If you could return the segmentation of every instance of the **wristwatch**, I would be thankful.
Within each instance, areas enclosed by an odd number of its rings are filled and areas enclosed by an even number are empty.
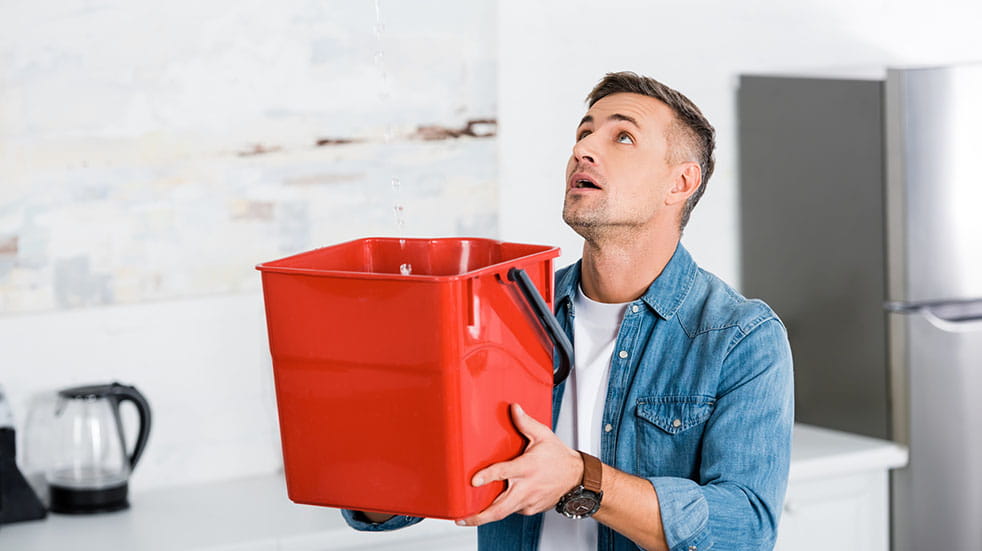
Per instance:
[[[599,510],[603,493],[601,489],[602,475],[602,463],[594,456],[579,451],[583,461],[584,467],[582,482],[576,487],[562,497],[556,505],[556,511],[568,518],[575,519],[587,518],[593,515]]]

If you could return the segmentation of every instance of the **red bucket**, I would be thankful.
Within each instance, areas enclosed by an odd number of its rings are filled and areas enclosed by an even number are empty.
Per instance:
[[[511,422],[508,405],[516,402],[541,423],[551,425],[551,387],[567,374],[573,350],[547,305],[553,302],[553,259],[559,255],[559,248],[470,238],[412,239],[366,238],[312,251],[256,266],[261,271],[288,493],[293,502],[378,512],[450,519],[464,518],[484,510],[505,487],[501,482],[474,489],[469,482],[482,467],[519,456],[526,443]],[[553,374],[553,343],[561,349],[561,370]]]

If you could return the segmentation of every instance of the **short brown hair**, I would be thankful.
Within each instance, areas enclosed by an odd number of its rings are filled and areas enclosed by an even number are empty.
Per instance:
[[[688,221],[692,210],[703,194],[707,183],[714,169],[715,130],[697,106],[686,96],[654,79],[631,72],[623,71],[608,74],[595,86],[586,99],[590,107],[606,96],[617,93],[633,93],[645,95],[660,100],[671,108],[675,115],[675,122],[666,137],[669,144],[669,162],[681,162],[695,157],[701,168],[701,181],[699,187],[689,198],[683,208],[680,224],[680,229],[684,228]]]

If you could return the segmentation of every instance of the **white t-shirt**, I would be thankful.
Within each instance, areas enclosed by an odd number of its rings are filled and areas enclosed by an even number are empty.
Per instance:
[[[599,457],[603,415],[610,364],[618,331],[628,304],[609,304],[596,302],[586,297],[578,286],[574,302],[574,344],[575,366],[568,377],[555,432],[564,443],[573,448]],[[594,519],[568,519],[553,511],[545,511],[539,547],[539,551],[595,551],[597,544],[598,525]]]

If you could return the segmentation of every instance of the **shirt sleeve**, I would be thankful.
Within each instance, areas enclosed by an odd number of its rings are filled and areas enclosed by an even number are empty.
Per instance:
[[[395,530],[403,528],[419,523],[423,518],[401,515],[397,515],[381,523],[375,523],[368,520],[361,512],[352,510],[342,509],[341,514],[348,525],[354,529],[360,531],[378,532]]]
[[[714,411],[705,428],[697,481],[676,477],[649,477],[658,497],[666,540],[671,551],[697,551],[701,549],[770,550],[774,544],[787,484],[793,425],[793,374],[791,353],[785,329],[778,318],[770,318],[747,332],[740,332],[723,360],[720,387]]]

